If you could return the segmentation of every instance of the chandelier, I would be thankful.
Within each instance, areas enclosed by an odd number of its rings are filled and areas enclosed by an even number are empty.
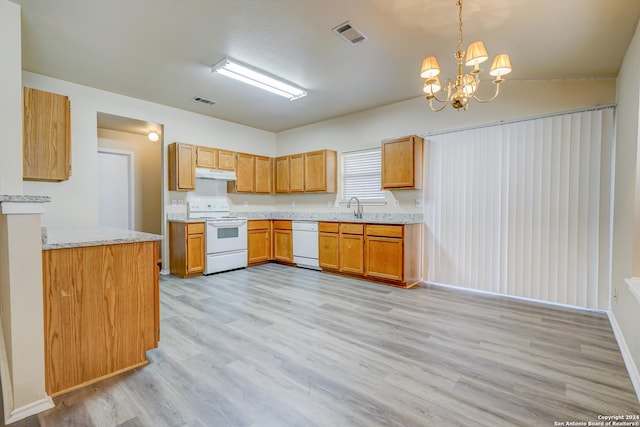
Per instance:
[[[457,75],[454,81],[447,80],[446,87],[447,93],[446,98],[440,99],[436,95],[442,88],[439,78],[440,68],[435,56],[428,56],[423,61],[420,76],[425,79],[423,90],[426,94],[431,109],[436,112],[444,109],[449,103],[457,110],[468,109],[469,102],[472,98],[479,102],[484,103],[492,101],[498,96],[500,83],[504,81],[502,77],[512,71],[509,54],[499,54],[493,60],[489,74],[495,77],[496,90],[494,95],[490,98],[485,100],[481,99],[476,95],[480,82],[480,70],[479,65],[488,59],[489,57],[482,41],[473,42],[467,48],[466,53],[462,51],[462,0],[457,0],[459,29],[457,50],[454,55],[457,62]],[[463,74],[463,64],[474,68],[467,74]],[[434,106],[434,99],[443,105]]]

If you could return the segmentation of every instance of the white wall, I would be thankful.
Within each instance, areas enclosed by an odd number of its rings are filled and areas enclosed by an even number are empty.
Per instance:
[[[47,212],[43,217],[43,225],[50,227],[63,227],[92,226],[97,224],[97,146],[97,113],[101,112],[161,124],[164,130],[163,158],[166,159],[166,146],[174,141],[271,156],[275,156],[275,134],[241,125],[173,108],[27,72],[23,72],[22,77],[25,86],[69,96],[71,103],[72,175],[69,180],[57,183],[49,182],[24,182],[24,190],[27,194],[52,196],[52,202],[47,205]],[[167,165],[163,160],[162,183],[165,212],[171,211],[170,202],[172,198],[186,198],[186,193],[168,192],[167,187]],[[165,237],[162,254],[168,254],[168,241]],[[166,237],[166,221],[163,221],[163,233]],[[168,265],[165,255],[164,263]]]
[[[640,66],[640,34],[637,28],[636,32],[629,47],[617,80],[617,124],[615,166],[615,184],[613,215],[612,283],[613,293],[618,295],[617,299],[612,299],[612,310],[636,367],[640,366],[640,336],[637,331],[640,320],[640,303],[629,291],[624,279],[632,277],[634,235],[637,240],[640,232],[640,222],[634,223],[634,199],[640,196],[640,188],[636,188],[636,162],[638,143],[638,122],[640,111],[640,78],[637,73]],[[636,275],[640,275],[640,254],[638,254],[636,271]],[[640,396],[640,390],[636,384],[637,391]]]
[[[379,146],[382,140],[412,134],[422,135],[427,133],[550,114],[615,102],[615,79],[600,80],[542,81],[506,81],[501,89],[501,95],[494,101],[487,104],[472,104],[465,113],[448,108],[438,113],[431,112],[425,99],[420,97],[394,104],[345,116],[283,132],[277,133],[277,155],[283,155],[327,148],[342,152]],[[416,208],[415,200],[422,197],[422,191],[401,191],[387,192],[387,207],[365,207],[366,211],[411,212],[420,212],[422,208]],[[278,209],[291,210],[290,203],[296,201],[296,210],[326,210],[335,209],[347,211],[345,207],[327,208],[327,201],[332,195],[298,195],[278,197]],[[395,200],[399,201],[399,207],[392,206]]]
[[[5,0],[0,0],[0,59],[0,153],[0,194],[7,195],[17,195],[22,194],[22,121],[21,30],[20,20],[21,10],[20,6]]]

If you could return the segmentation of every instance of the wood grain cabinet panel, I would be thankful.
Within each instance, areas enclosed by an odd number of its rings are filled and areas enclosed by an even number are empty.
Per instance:
[[[277,261],[290,264],[293,263],[293,244],[292,225],[292,221],[288,220],[273,220],[273,259]]]
[[[304,192],[305,188],[304,154],[289,155],[289,192],[293,193]]]
[[[235,189],[236,192],[240,192],[253,193],[255,190],[256,175],[255,174],[255,156],[250,154],[241,153],[237,153]]]
[[[68,180],[71,174],[71,153],[70,102],[69,97],[25,87],[23,93],[23,179],[39,181],[59,181]]]
[[[272,159],[268,157],[262,156],[255,156],[255,187],[254,189],[255,193],[264,194],[268,194],[272,193],[272,178],[273,174],[272,167]]]
[[[236,171],[236,152],[218,149],[217,152],[217,169],[231,171]]]
[[[275,193],[290,193],[289,182],[290,169],[289,166],[290,162],[289,160],[289,156],[276,157],[275,162],[274,174],[275,176]]]
[[[168,186],[170,191],[191,191],[195,190],[195,184],[196,150],[196,146],[188,144],[179,143],[175,142],[168,146],[168,174],[169,172]]]
[[[423,173],[423,138],[414,135],[398,139],[383,141],[382,146],[382,178],[382,189],[390,190],[403,189],[422,189]]]
[[[403,238],[395,237],[366,236],[366,243],[367,265],[365,276],[381,279],[401,282],[403,279]]]
[[[326,232],[320,231],[318,236],[319,250],[319,266],[324,269],[335,270],[339,270],[340,266],[339,261],[339,255],[340,253],[339,248],[340,244],[339,237],[339,233],[335,232]]]
[[[192,223],[171,222],[169,224],[170,273],[182,278],[198,276],[204,272],[205,266],[205,226],[204,222]]]
[[[340,223],[339,242],[339,271],[341,272],[360,275],[364,274],[365,268],[363,224],[356,224]]]
[[[337,188],[337,170],[336,166],[337,160],[337,152],[329,150],[322,150],[312,152],[304,153],[304,192],[324,192],[335,193]]]
[[[272,259],[271,230],[271,220],[249,220],[247,228],[248,242],[248,265],[255,265],[267,262]]]
[[[157,346],[158,335],[157,242],[139,242],[98,246],[47,250],[43,251],[43,275],[45,350],[45,385],[47,393],[53,396],[142,365],[146,364],[146,351]]]
[[[197,167],[200,167],[213,169],[217,169],[217,149],[209,147],[197,146],[196,153],[196,163]]]

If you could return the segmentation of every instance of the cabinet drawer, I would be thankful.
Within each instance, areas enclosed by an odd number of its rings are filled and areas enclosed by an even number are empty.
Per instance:
[[[248,230],[268,229],[270,226],[270,220],[249,220],[247,226]]]
[[[188,223],[187,226],[187,234],[204,234],[205,228],[205,224],[203,223]]]
[[[288,230],[292,230],[292,221],[288,220],[275,220],[273,221],[274,229]]]
[[[403,236],[403,225],[366,225],[366,234],[369,236],[399,237]]]
[[[320,222],[319,225],[319,231],[321,232],[334,233],[338,233],[339,231],[339,223],[333,222]]]
[[[363,235],[364,233],[364,224],[346,223],[341,223],[340,226],[340,232],[344,234],[348,234]]]

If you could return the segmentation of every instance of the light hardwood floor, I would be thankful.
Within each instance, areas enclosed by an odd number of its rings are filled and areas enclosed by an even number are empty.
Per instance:
[[[161,278],[161,339],[159,348],[148,353],[150,365],[57,398],[55,408],[37,416],[41,426],[458,426],[553,426],[555,421],[598,421],[598,415],[640,414],[640,407],[606,316],[598,314],[424,285],[404,290],[276,264],[269,264],[217,275],[183,280],[172,277]]]

